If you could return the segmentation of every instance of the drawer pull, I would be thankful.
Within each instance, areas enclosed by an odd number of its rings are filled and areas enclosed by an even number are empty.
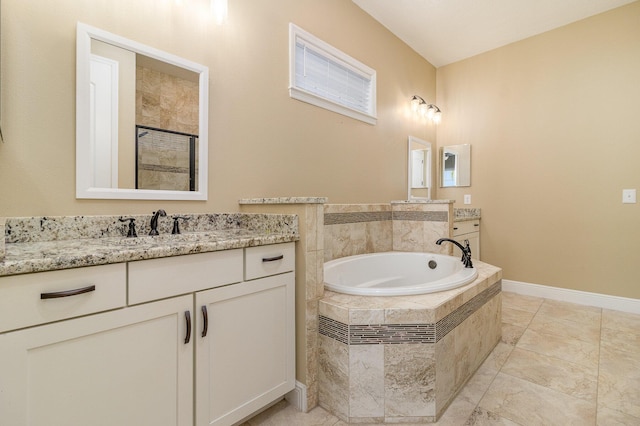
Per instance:
[[[186,335],[184,343],[187,344],[190,342],[191,332],[191,322],[190,311],[185,311],[186,329]]]
[[[208,314],[207,310],[206,305],[203,305],[202,307],[203,323],[203,330],[201,336],[202,337],[206,337],[208,329]]]
[[[271,257],[266,258],[262,258],[262,262],[271,262],[281,260],[285,257],[284,256],[282,253],[282,255]]]
[[[473,227],[479,227],[479,224],[477,223],[473,225],[475,226]]]
[[[64,291],[45,293],[41,293],[40,299],[51,299],[67,297],[78,295],[95,291],[96,288],[94,284],[83,288]]]

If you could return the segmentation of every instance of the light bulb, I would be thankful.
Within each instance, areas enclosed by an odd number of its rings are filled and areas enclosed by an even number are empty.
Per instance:
[[[427,104],[423,103],[419,105],[419,112],[421,116],[426,117],[428,112],[428,108]]]
[[[436,111],[432,118],[433,122],[436,124],[440,123],[441,122],[442,114],[439,110],[437,113]]]
[[[432,119],[433,119],[434,115],[436,111],[436,109],[432,106],[434,105],[429,105],[427,110],[426,113],[427,118]]]
[[[418,112],[420,105],[421,102],[420,101],[417,97],[414,97],[411,101],[411,107],[413,112]]]

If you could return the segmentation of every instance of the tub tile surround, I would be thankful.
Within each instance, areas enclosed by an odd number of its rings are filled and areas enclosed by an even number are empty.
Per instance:
[[[332,393],[327,389],[319,386],[319,359],[325,350],[331,350],[331,346],[322,347],[321,342],[325,336],[319,335],[319,302],[324,296],[323,266],[325,261],[352,255],[396,250],[409,251],[429,251],[448,254],[451,248],[435,246],[435,241],[443,236],[450,236],[453,228],[453,200],[415,200],[373,204],[327,204],[327,197],[276,197],[272,198],[249,198],[239,200],[240,210],[246,213],[296,214],[300,219],[300,239],[296,247],[296,301],[297,379],[306,394],[302,403],[296,403],[296,407],[305,412],[315,407],[320,399],[320,393]],[[375,324],[384,323],[385,314],[390,323],[415,323],[416,308],[425,308],[412,300],[397,298],[395,307],[385,307],[370,299],[362,309],[350,309],[342,324]],[[434,303],[447,300],[445,296],[433,294],[426,298]],[[458,299],[462,303],[473,297],[472,290]],[[339,382],[340,369],[332,373]],[[397,236],[401,229],[404,236]],[[339,309],[337,315],[345,312]]]
[[[475,282],[460,288],[434,294],[414,296],[374,297],[346,295],[327,291],[319,306],[320,322],[319,351],[320,405],[345,422],[366,423],[435,422],[444,411],[457,393],[490,353],[501,338],[501,269],[477,261],[479,276]]]
[[[158,223],[159,237],[148,237],[151,215],[113,216],[18,217],[6,219],[4,242],[6,250],[4,259],[0,259],[0,276],[107,264],[179,255],[296,241],[298,237],[298,218],[294,215],[280,215],[229,213],[216,214],[179,214],[189,219],[181,224],[182,236],[171,236],[173,221],[168,217],[161,217]],[[126,239],[128,224],[119,220],[125,217],[135,217],[139,238]],[[188,233],[199,233],[198,238],[186,239]]]

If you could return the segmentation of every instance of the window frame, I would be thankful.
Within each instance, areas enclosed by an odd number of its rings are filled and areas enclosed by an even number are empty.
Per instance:
[[[289,27],[289,97],[374,125],[377,124],[376,71],[364,64],[316,37],[290,22]],[[311,92],[300,87],[296,83],[296,45],[299,39],[317,54],[329,60],[370,81],[368,111],[364,112],[345,105]]]

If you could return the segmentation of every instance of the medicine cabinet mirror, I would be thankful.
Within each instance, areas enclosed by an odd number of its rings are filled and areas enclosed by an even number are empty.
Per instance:
[[[408,199],[431,199],[431,163],[432,159],[431,150],[431,143],[422,140],[413,136],[409,136],[408,141]]]
[[[207,67],[88,25],[77,23],[76,74],[76,198],[101,199],[197,200],[207,200],[208,163],[208,71]]]
[[[470,186],[471,148],[470,144],[444,146],[440,150],[440,187],[465,187]]]

